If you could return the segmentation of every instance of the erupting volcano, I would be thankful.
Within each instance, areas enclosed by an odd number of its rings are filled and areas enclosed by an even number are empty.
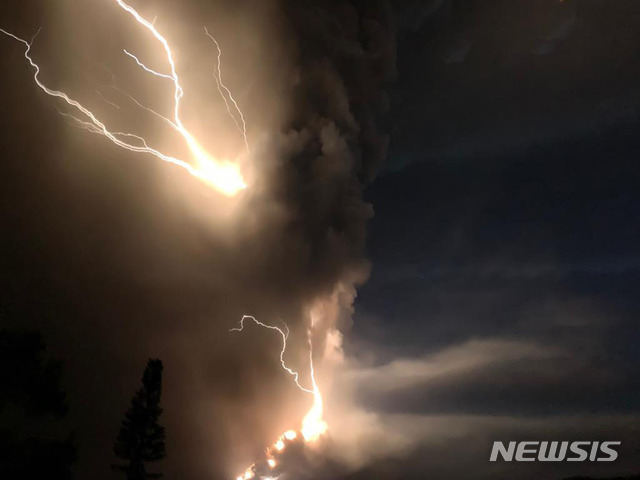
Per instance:
[[[245,315],[240,321],[239,327],[230,330],[240,332],[244,330],[246,320],[250,320],[259,326],[278,332],[282,339],[282,348],[280,352],[280,361],[283,369],[294,378],[297,387],[302,391],[312,396],[313,400],[312,406],[302,420],[299,431],[292,429],[285,432],[270,446],[264,451],[264,458],[248,467],[242,475],[238,476],[237,480],[248,480],[255,478],[266,480],[277,477],[279,464],[278,459],[285,451],[288,445],[294,442],[302,442],[308,444],[312,444],[319,441],[328,431],[328,426],[323,417],[323,399],[315,377],[312,334],[316,315],[312,312],[310,316],[311,324],[306,333],[309,347],[309,373],[311,388],[306,388],[300,384],[298,372],[293,370],[286,365],[284,357],[286,353],[289,334],[289,327],[283,322],[284,329],[261,322],[252,316]]]

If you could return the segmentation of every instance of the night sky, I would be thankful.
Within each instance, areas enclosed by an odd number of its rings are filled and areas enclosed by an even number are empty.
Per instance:
[[[55,111],[60,105],[35,87],[20,44],[0,35],[0,56],[3,62],[0,97],[0,219],[0,319],[8,329],[41,331],[50,356],[61,360],[70,413],[65,418],[28,428],[43,435],[63,436],[73,430],[79,446],[74,478],[111,479],[112,444],[148,357],[160,357],[165,363],[163,404],[168,456],[160,465],[167,479],[229,479],[276,435],[303,416],[307,406],[279,368],[277,339],[255,329],[242,335],[228,334],[244,313],[268,320],[283,318],[291,325],[295,355],[305,355],[306,306],[343,285],[333,326],[344,334],[340,361],[325,369],[327,418],[337,446],[305,472],[294,470],[282,479],[560,479],[576,475],[610,477],[640,473],[640,166],[640,5],[634,0],[589,0],[219,1],[187,0],[181,8],[168,1],[143,0],[134,5],[171,33],[188,84],[215,99],[208,62],[202,77],[191,63],[211,47],[190,26],[212,25],[225,51],[229,81],[244,107],[256,153],[255,188],[241,208],[174,168],[117,148],[103,138],[75,128]],[[64,0],[54,6],[35,1],[0,6],[0,27],[27,38],[43,25],[33,52],[51,85],[77,93],[112,119],[123,113],[127,127],[157,131],[149,119],[100,104],[93,92],[110,82],[111,72],[150,103],[160,98],[161,86],[148,87],[120,52],[139,35],[109,1]],[[495,440],[622,440],[619,459],[614,463],[497,464],[487,461]],[[236,132],[208,127],[225,125],[224,115],[211,113],[194,123],[210,144],[222,143],[221,155],[242,149]],[[0,420],[13,425],[15,412],[0,405]],[[349,461],[330,452],[342,449]],[[223,110],[218,98],[210,111]],[[187,103],[185,117],[197,109]]]

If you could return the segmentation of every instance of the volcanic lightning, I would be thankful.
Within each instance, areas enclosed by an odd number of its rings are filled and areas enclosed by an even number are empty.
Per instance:
[[[0,32],[23,44],[25,48],[24,56],[34,71],[34,80],[38,87],[48,95],[60,99],[81,114],[83,118],[72,117],[80,127],[97,134],[104,136],[117,146],[133,152],[150,154],[160,160],[177,166],[185,170],[190,174],[228,196],[233,196],[247,187],[238,165],[232,161],[218,159],[209,154],[183,124],[180,114],[180,105],[184,92],[177,73],[173,54],[168,42],[155,27],[154,22],[150,22],[143,17],[132,7],[122,0],[114,0],[122,9],[128,13],[143,27],[151,33],[163,48],[171,72],[167,74],[158,72],[149,68],[133,54],[124,49],[125,54],[130,57],[146,72],[172,82],[173,86],[173,119],[158,115],[180,135],[192,155],[192,162],[169,155],[149,146],[147,140],[135,133],[110,131],[95,113],[65,93],[48,87],[39,79],[40,68],[31,55],[31,48],[40,30],[28,41],[0,28]],[[248,145],[244,117],[230,91],[222,82],[220,70],[221,51],[217,41],[205,30],[206,34],[215,42],[218,52],[215,80],[229,113],[240,129],[248,152]],[[241,125],[232,113],[222,89],[227,93],[241,119]]]
[[[230,330],[240,332],[244,330],[246,320],[250,320],[259,326],[278,332],[282,339],[282,346],[279,359],[283,369],[294,378],[294,382],[299,389],[313,397],[313,403],[311,408],[302,420],[300,432],[305,442],[316,442],[328,431],[328,425],[323,419],[323,399],[315,377],[312,336],[314,324],[314,317],[312,313],[311,318],[311,327],[306,331],[309,348],[309,365],[311,388],[307,388],[301,385],[299,379],[299,373],[287,366],[284,357],[287,347],[289,332],[287,325],[283,322],[284,330],[282,328],[264,323],[249,315],[244,315],[240,321],[239,326]],[[276,468],[277,464],[274,454],[285,450],[287,443],[298,439],[298,433],[294,430],[288,430],[279,437],[276,441],[266,452],[266,459],[269,470]],[[249,480],[255,477],[256,473],[255,464],[245,470],[242,476],[237,477],[237,480]],[[261,477],[265,479],[272,477]]]
[[[246,122],[243,114],[231,92],[227,86],[223,83],[221,69],[221,65],[222,51],[220,46],[215,37],[211,35],[206,27],[204,27],[205,34],[210,38],[215,45],[217,50],[217,62],[214,68],[213,74],[215,79],[218,91],[224,102],[228,113],[230,115],[243,137],[247,153],[250,152],[247,136],[246,127]],[[235,112],[239,115],[240,120],[237,119],[234,113],[232,113],[229,102],[233,104]],[[227,95],[229,97],[229,101],[227,99]]]
[[[48,87],[40,78],[41,69],[30,53],[40,30],[28,41],[10,32],[0,28],[0,32],[24,45],[24,57],[34,71],[33,78],[37,86],[48,95],[64,102],[74,114],[60,111],[61,115],[71,120],[80,128],[105,137],[116,146],[132,152],[148,154],[162,161],[178,166],[223,194],[233,196],[248,187],[236,162],[218,159],[210,155],[184,124],[180,116],[181,101],[185,95],[177,72],[173,53],[167,40],[155,27],[155,18],[150,22],[123,0],[112,0],[144,29],[150,33],[161,46],[170,72],[164,73],[149,67],[137,56],[129,50],[122,50],[141,70],[172,85],[172,115],[167,117],[144,105],[129,94],[112,84],[115,90],[127,97],[141,109],[159,118],[182,138],[191,155],[190,160],[178,158],[152,147],[147,139],[135,133],[112,130],[91,110],[64,92]],[[244,330],[246,321],[250,321],[261,327],[277,332],[283,341],[279,356],[282,368],[292,377],[298,389],[312,397],[313,401],[310,409],[302,420],[299,430],[287,430],[266,450],[264,466],[251,465],[237,480],[249,480],[258,476],[264,480],[274,480],[279,477],[273,475],[279,467],[278,454],[284,451],[289,443],[300,440],[309,443],[317,442],[328,430],[328,425],[323,419],[323,399],[315,376],[313,344],[314,316],[312,312],[311,324],[306,333],[309,350],[309,370],[310,386],[304,386],[300,380],[300,374],[287,365],[285,358],[290,330],[283,321],[283,328],[264,323],[249,315],[242,316],[238,327],[230,330],[240,332]],[[213,74],[217,89],[225,104],[227,112],[242,136],[246,152],[250,153],[245,117],[230,90],[223,81],[221,69],[222,51],[218,42],[204,26],[204,32],[216,47],[217,53]],[[95,91],[101,100],[120,111],[120,106],[105,97],[100,91]]]

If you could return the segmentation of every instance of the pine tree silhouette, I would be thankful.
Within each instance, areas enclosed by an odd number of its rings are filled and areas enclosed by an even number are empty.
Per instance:
[[[162,387],[162,377],[163,365],[161,359],[149,359],[142,378],[143,386],[137,391],[132,399],[130,408],[126,413],[118,436],[114,446],[114,452],[119,459],[126,460],[127,464],[112,466],[116,470],[125,473],[128,480],[139,480],[159,478],[163,475],[158,473],[146,473],[146,463],[160,460],[166,456],[165,449],[165,429],[157,423],[162,412],[160,402]]]

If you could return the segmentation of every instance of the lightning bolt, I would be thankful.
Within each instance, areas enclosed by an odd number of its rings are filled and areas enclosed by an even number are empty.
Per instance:
[[[240,321],[238,327],[229,330],[235,332],[242,332],[245,327],[245,321],[249,320],[261,327],[278,332],[282,339],[282,347],[280,353],[280,362],[284,370],[294,378],[295,383],[300,390],[313,396],[313,405],[302,421],[301,433],[305,442],[315,442],[327,431],[328,425],[323,419],[323,402],[321,393],[315,378],[313,351],[312,333],[315,322],[313,312],[311,318],[311,326],[307,331],[307,339],[309,347],[309,364],[312,389],[306,388],[299,383],[299,373],[288,367],[284,360],[289,332],[288,326],[283,322],[285,329],[264,323],[249,315],[244,315]],[[267,466],[271,471],[278,465],[273,452],[282,452],[286,447],[286,441],[293,441],[298,437],[295,430],[289,430],[280,436],[276,442],[267,451]],[[257,470],[255,464],[248,467],[242,475],[235,480],[250,480],[255,478]],[[276,480],[280,477],[261,477],[262,480]]]
[[[246,130],[246,124],[244,116],[230,90],[225,85],[222,80],[221,63],[222,51],[218,42],[209,32],[205,25],[204,29],[207,36],[212,40],[216,47],[217,51],[217,63],[213,72],[219,94],[223,99],[229,114],[233,120],[244,139],[246,149],[248,153],[250,152]],[[231,111],[227,96],[234,106],[235,110],[240,115],[240,122],[238,122],[237,118]]]
[[[312,332],[315,322],[314,314],[312,312],[311,317],[311,326],[307,331],[307,337],[309,349],[310,376],[312,384],[314,400],[311,410],[306,415],[303,420],[301,432],[306,441],[315,441],[328,430],[328,424],[323,420],[323,399],[315,378],[315,372],[313,358],[313,351]]]
[[[226,195],[232,196],[247,187],[238,167],[235,163],[219,160],[209,155],[184,125],[180,117],[180,103],[184,93],[177,74],[173,54],[167,41],[154,26],[154,22],[150,22],[144,18],[133,8],[122,0],[115,0],[119,7],[128,13],[142,26],[151,33],[162,46],[170,69],[170,74],[163,74],[146,67],[136,56],[125,50],[125,54],[134,59],[140,67],[149,73],[170,80],[173,84],[173,120],[168,119],[135,101],[140,106],[164,119],[174,130],[178,132],[191,152],[195,165],[150,147],[145,139],[135,134],[124,132],[113,132],[90,110],[64,92],[47,87],[40,79],[40,68],[30,54],[33,43],[40,30],[28,41],[12,33],[0,28],[0,32],[23,44],[25,48],[24,56],[34,71],[34,80],[38,87],[48,95],[62,100],[82,115],[83,119],[75,118],[77,125],[91,132],[104,136],[117,146],[133,152],[150,154],[160,160],[177,166]],[[131,139],[136,139],[137,143],[132,142]]]
[[[234,163],[217,159],[208,154],[184,124],[180,116],[180,110],[184,92],[177,72],[173,53],[168,42],[155,27],[156,17],[150,22],[123,0],[112,0],[155,38],[162,48],[170,72],[164,73],[148,67],[140,58],[128,50],[122,50],[144,72],[170,82],[173,88],[173,107],[171,117],[166,117],[140,102],[134,97],[114,85],[110,86],[140,108],[160,119],[181,137],[191,153],[191,161],[169,155],[149,145],[147,139],[134,133],[112,130],[91,110],[64,92],[49,87],[40,80],[41,69],[30,54],[40,29],[29,41],[1,28],[0,32],[23,45],[25,58],[33,70],[33,78],[37,86],[46,94],[64,102],[72,113],[60,112],[63,117],[82,129],[105,137],[116,146],[132,152],[148,154],[164,162],[175,165],[227,195],[232,196],[247,187],[238,166]],[[241,332],[245,327],[245,321],[251,321],[261,327],[277,332],[283,341],[279,357],[282,368],[293,378],[296,385],[301,391],[313,397],[313,405],[303,420],[300,432],[305,441],[316,441],[327,429],[327,424],[322,420],[323,408],[322,398],[315,376],[312,333],[314,327],[313,314],[311,326],[307,331],[309,351],[309,367],[311,388],[301,385],[299,373],[286,365],[285,358],[290,331],[286,323],[283,328],[261,322],[252,316],[244,315],[238,327],[230,330]],[[218,42],[204,26],[205,33],[215,45],[217,52],[213,73],[218,91],[224,102],[228,113],[243,137],[245,148],[249,152],[245,117],[229,88],[225,85],[222,75],[222,50]],[[273,469],[277,464],[273,454],[286,448],[285,441],[294,441],[298,435],[296,431],[288,430],[269,449],[268,466]],[[105,102],[120,111],[120,106],[105,97],[100,90],[95,93]],[[250,467],[244,474],[243,479],[252,478],[254,469]]]
[[[164,74],[158,72],[148,67],[139,60],[136,55],[132,54],[127,50],[123,48],[123,52],[129,57],[133,59],[136,63],[140,67],[147,72],[155,76],[167,79],[175,83],[176,85],[177,79],[178,81],[177,77],[173,77],[172,75]],[[177,85],[180,90],[180,95],[177,101],[179,104],[179,99],[183,97],[183,92],[178,83]]]
[[[103,95],[101,91],[96,89],[95,91],[98,96],[106,103],[119,110],[120,110],[120,107],[116,104],[113,102],[109,100]]]
[[[283,322],[285,326],[286,332],[276,326],[266,324],[249,315],[244,315],[240,321],[238,327],[230,329],[230,331],[237,332],[242,332],[245,326],[244,324],[245,320],[249,320],[253,322],[257,325],[272,330],[277,331],[280,335],[282,339],[282,348],[280,352],[280,362],[284,370],[292,376],[293,376],[296,384],[299,389],[309,394],[314,395],[314,390],[309,389],[302,386],[299,381],[299,373],[293,370],[287,366],[284,360],[284,356],[286,351],[289,332],[288,326]]]

